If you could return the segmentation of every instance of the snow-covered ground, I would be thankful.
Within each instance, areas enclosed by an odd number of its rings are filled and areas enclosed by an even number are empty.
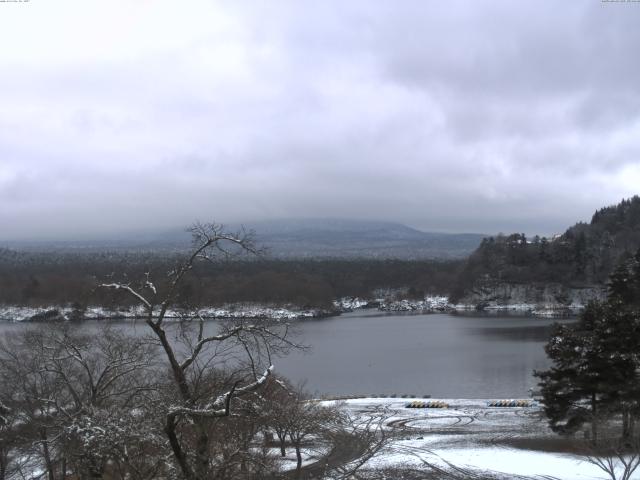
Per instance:
[[[327,445],[320,445],[313,448],[301,448],[302,462],[302,466],[304,467],[314,463],[322,459],[329,453],[330,447]],[[286,450],[286,457],[280,457],[280,450],[276,448],[271,449],[270,454],[273,457],[278,459],[280,471],[287,471],[294,470],[297,465],[297,459],[294,447],[288,446]]]
[[[366,466],[372,468],[435,465],[442,468],[458,467],[477,472],[492,472],[511,479],[517,476],[540,479],[584,480],[609,478],[604,472],[578,455],[537,450],[516,447],[518,440],[540,440],[557,438],[547,427],[540,408],[535,402],[529,407],[489,407],[487,400],[430,399],[448,404],[448,408],[426,409],[404,408],[410,400],[365,398],[345,401],[345,406],[355,415],[366,416],[381,409],[386,412],[385,429],[391,434],[392,440],[388,448],[380,455],[370,460]],[[631,478],[640,479],[640,470]]]

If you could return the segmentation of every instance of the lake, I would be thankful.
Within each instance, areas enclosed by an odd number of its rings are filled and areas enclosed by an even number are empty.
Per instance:
[[[482,398],[527,397],[531,388],[536,388],[536,380],[532,375],[533,369],[545,369],[550,365],[543,350],[554,320],[523,316],[460,314],[385,314],[381,312],[364,310],[326,319],[303,322],[300,329],[302,339],[313,347],[310,354],[295,353],[282,360],[277,371],[293,379],[306,378],[308,388],[324,393],[343,394],[410,394],[449,398]]]
[[[388,313],[369,310],[360,310],[333,317],[297,322],[298,342],[311,346],[310,352],[295,352],[275,362],[276,371],[296,382],[306,380],[306,388],[317,394],[411,394],[447,398],[515,398],[528,397],[530,388],[536,388],[536,380],[532,375],[533,369],[546,369],[549,364],[544,351],[544,346],[554,320],[525,316],[486,314],[422,314]],[[135,324],[121,321],[112,323],[138,333],[147,332],[142,321]],[[24,325],[9,322],[0,324],[0,332],[20,330]],[[97,328],[98,321],[83,323],[83,328]]]

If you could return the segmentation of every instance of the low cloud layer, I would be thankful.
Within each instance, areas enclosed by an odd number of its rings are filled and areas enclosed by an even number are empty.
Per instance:
[[[640,28],[640,4],[629,2],[524,2],[325,1],[228,2],[122,1],[33,1],[26,3],[0,3],[0,201],[0,239],[82,237],[187,224],[197,218],[231,222],[290,217],[334,217],[394,220],[427,230],[452,231],[554,233],[581,219],[588,220],[594,209],[637,193],[640,182]]]

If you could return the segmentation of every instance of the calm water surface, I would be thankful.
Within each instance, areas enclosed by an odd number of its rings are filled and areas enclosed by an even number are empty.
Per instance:
[[[443,314],[390,314],[364,310],[329,318],[302,321],[298,325],[298,342],[311,346],[309,353],[295,352],[276,361],[276,371],[290,378],[295,382],[305,380],[307,388],[313,392],[328,394],[411,394],[450,398],[490,398],[527,397],[530,389],[536,387],[536,380],[532,375],[533,369],[543,369],[549,366],[543,348],[549,333],[552,320],[524,316]],[[138,334],[147,333],[143,323],[112,322]],[[13,323],[1,323],[0,332],[19,330],[26,327]],[[87,322],[82,328],[98,329],[98,322]]]
[[[434,314],[423,315],[405,314],[384,315],[378,312],[361,311],[327,319],[302,322],[301,333],[302,339],[312,346],[311,354],[294,353],[280,362],[279,371],[292,379],[307,378],[309,388],[328,393],[389,393],[425,395],[429,394],[435,397],[463,398],[526,397],[530,388],[536,388],[536,380],[532,375],[533,369],[545,369],[548,365],[544,350],[553,320],[521,316],[493,316]]]

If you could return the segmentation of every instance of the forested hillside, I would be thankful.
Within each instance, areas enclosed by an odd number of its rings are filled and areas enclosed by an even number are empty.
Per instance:
[[[616,205],[603,208],[595,212],[590,223],[578,223],[570,228],[563,234],[551,239],[538,237],[528,238],[523,234],[501,235],[484,239],[479,247],[469,258],[461,272],[453,294],[454,299],[461,298],[480,282],[494,282],[518,284],[547,283],[558,283],[570,288],[581,288],[587,286],[604,284],[616,265],[624,256],[633,254],[640,246],[640,197],[635,196]]]
[[[334,299],[344,296],[374,297],[376,289],[403,289],[408,296],[420,298],[429,293],[447,293],[452,287],[463,261],[409,260],[277,260],[254,259],[241,261],[198,264],[183,283],[181,293],[182,301],[197,305],[215,306],[231,302],[288,303],[304,306],[321,307],[331,305]],[[114,280],[135,283],[144,280],[148,271],[154,279],[166,278],[166,273],[172,269],[181,256],[177,254],[111,252],[97,253],[51,253],[19,252],[0,248],[0,304],[40,306],[69,304],[73,303],[111,306],[123,302],[123,298],[103,289],[96,289],[97,283]]]

